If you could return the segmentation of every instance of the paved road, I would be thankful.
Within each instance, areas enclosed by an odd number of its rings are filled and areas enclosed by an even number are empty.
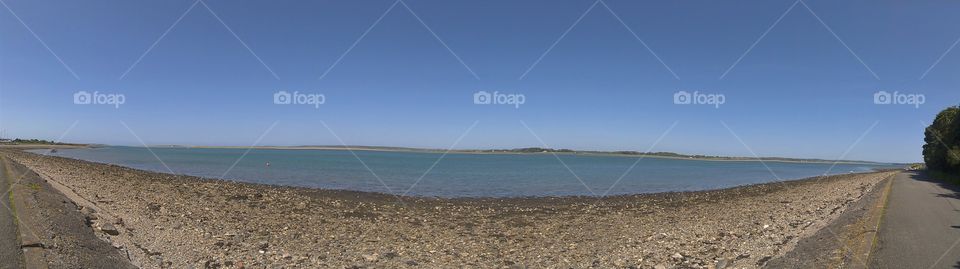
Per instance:
[[[20,268],[22,261],[19,244],[17,226],[10,209],[10,193],[8,191],[13,180],[10,171],[6,171],[5,158],[0,158],[0,189],[3,193],[0,196],[0,262],[0,268]]]
[[[871,268],[960,268],[960,187],[930,180],[926,177],[917,173],[901,173],[895,178],[881,226],[878,241],[871,258]]]

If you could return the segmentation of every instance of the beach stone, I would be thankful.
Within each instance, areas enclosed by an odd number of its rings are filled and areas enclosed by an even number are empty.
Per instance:
[[[655,269],[667,269],[667,266],[662,264],[657,264],[659,265],[655,265],[654,268]]]
[[[375,253],[373,254],[366,254],[362,255],[363,259],[369,262],[374,262],[378,260],[379,259],[379,255]]]
[[[219,268],[221,267],[220,263],[214,260],[210,260],[204,263],[204,268]]]
[[[92,209],[94,208],[86,207],[82,207],[81,205],[80,212],[84,215],[88,215],[96,213],[96,210]]]
[[[682,259],[685,257],[683,255],[679,253],[676,253],[670,256],[672,257],[670,258],[679,259],[677,260]]]
[[[100,230],[109,235],[114,236],[119,235],[120,233],[118,229],[112,224],[108,223],[105,223],[100,226]]]
[[[45,248],[45,245],[41,242],[25,241],[27,242],[23,242],[20,247],[23,248]]]
[[[720,260],[716,262],[715,268],[718,269],[722,269],[726,268],[729,264],[729,263],[728,259],[720,259]]]

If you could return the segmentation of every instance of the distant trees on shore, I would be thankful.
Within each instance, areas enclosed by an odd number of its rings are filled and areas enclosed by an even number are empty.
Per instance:
[[[72,144],[61,143],[52,141],[37,139],[22,139],[18,138],[16,139],[10,140],[8,139],[4,139],[0,140],[0,142],[7,144],[19,144],[40,145],[70,145]]]
[[[937,114],[932,124],[925,129],[925,144],[923,148],[924,161],[928,169],[938,173],[944,173],[949,174],[953,179],[960,175],[960,107],[954,106],[945,109]]]

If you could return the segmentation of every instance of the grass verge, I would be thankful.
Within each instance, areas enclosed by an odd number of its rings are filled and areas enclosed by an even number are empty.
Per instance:
[[[960,185],[960,175],[956,174],[939,171],[929,170],[924,171],[928,173],[931,177],[935,179]]]

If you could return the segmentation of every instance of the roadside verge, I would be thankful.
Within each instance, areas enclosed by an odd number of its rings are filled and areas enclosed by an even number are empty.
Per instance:
[[[861,197],[852,197],[846,198],[854,200],[841,215],[825,227],[817,231],[811,236],[801,239],[794,249],[780,257],[765,264],[764,268],[867,268],[870,254],[875,244],[879,227],[895,174],[884,179],[880,184],[876,184],[871,190]]]

